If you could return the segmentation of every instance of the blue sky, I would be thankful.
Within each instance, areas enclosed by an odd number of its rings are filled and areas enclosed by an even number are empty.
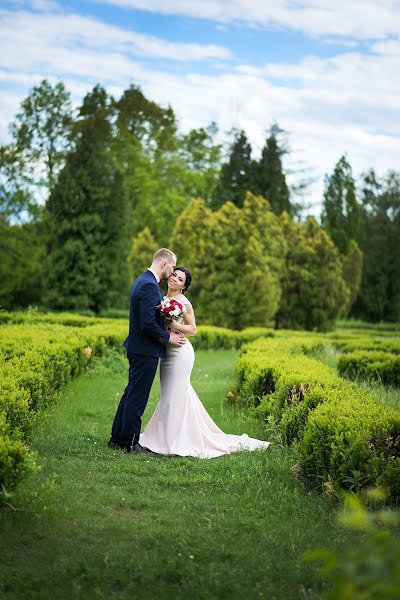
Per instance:
[[[324,174],[331,171],[342,154],[346,153],[357,176],[372,165],[380,174],[390,168],[399,169],[400,139],[400,2],[388,0],[307,0],[295,2],[291,0],[175,0],[23,0],[11,2],[4,0],[0,3],[0,144],[8,139],[7,126],[32,86],[45,77],[52,81],[63,80],[70,91],[75,105],[98,81],[117,96],[132,83],[140,85],[147,96],[162,104],[172,104],[183,130],[206,125],[214,119],[222,134],[233,126],[245,128],[256,154],[261,150],[267,128],[275,121],[288,132],[292,153],[285,163],[288,169],[309,167],[316,181],[307,193],[315,215],[319,213]]]

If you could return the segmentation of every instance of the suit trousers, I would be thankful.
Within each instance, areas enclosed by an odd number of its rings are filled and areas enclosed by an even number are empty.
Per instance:
[[[128,352],[127,356],[129,361],[129,374],[128,383],[120,400],[119,405],[114,420],[112,428],[111,441],[128,450],[135,443],[139,441],[141,428],[141,418],[146,407],[158,365],[158,357],[148,356]]]

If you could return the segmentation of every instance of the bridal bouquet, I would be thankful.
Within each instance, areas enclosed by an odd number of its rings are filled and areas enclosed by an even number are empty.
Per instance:
[[[178,319],[183,316],[186,311],[184,304],[174,298],[165,297],[159,306],[160,311],[164,318],[166,322],[171,322]]]

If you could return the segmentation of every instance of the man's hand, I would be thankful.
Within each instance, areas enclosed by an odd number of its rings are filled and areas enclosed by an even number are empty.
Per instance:
[[[174,331],[171,331],[169,340],[169,344],[173,346],[178,347],[182,346],[187,342],[186,338],[182,333],[178,333]]]

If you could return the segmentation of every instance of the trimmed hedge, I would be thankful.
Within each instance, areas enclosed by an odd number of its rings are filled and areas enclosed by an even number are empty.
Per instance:
[[[14,312],[0,311],[0,325],[7,324],[25,324],[46,323],[63,325],[77,327],[83,327],[104,322],[106,320],[99,317],[84,316],[79,314],[69,313],[42,313],[35,311],[26,311]],[[110,318],[107,322],[112,322]]]
[[[33,461],[27,445],[29,441],[36,412],[56,401],[61,387],[72,377],[81,372],[93,355],[101,355],[108,346],[121,346],[126,333],[126,324],[106,322],[98,325],[90,325],[86,327],[68,327],[60,325],[39,324],[29,325],[4,325],[0,327],[0,439],[0,485],[10,489],[32,468]]]
[[[205,325],[197,327],[197,331],[196,336],[189,338],[195,349],[238,349],[245,343],[264,337],[273,337],[275,332],[271,329],[263,328],[249,328],[239,331]]]
[[[128,324],[126,320],[99,319],[66,313],[6,313],[1,314],[3,322],[14,321],[14,324],[4,324],[0,328],[0,484],[7,488],[13,487],[34,465],[33,455],[29,451],[28,445],[36,413],[58,399],[60,389],[70,378],[79,374],[93,356],[101,356],[107,347],[115,346],[123,350],[122,344],[127,334]],[[204,349],[237,348],[244,342],[264,336],[274,335],[269,329],[247,329],[240,332],[210,326],[198,327],[198,333],[192,340],[195,347]]]
[[[371,395],[354,384],[344,380],[331,369],[317,360],[303,354],[305,338],[259,340],[244,347],[237,365],[239,395],[246,396],[258,415],[264,420],[273,417],[289,444],[297,439],[299,443],[302,470],[306,478],[314,482],[329,482],[336,488],[346,488],[345,480],[356,470],[363,474],[363,485],[378,485],[386,488],[393,497],[400,496],[400,414],[377,403]],[[320,341],[311,334],[308,347],[314,347]]]
[[[346,351],[358,345],[370,348],[382,343],[360,333],[309,334],[288,331],[254,328],[237,331],[210,326],[200,326],[191,340],[196,349],[237,349],[245,343],[238,365],[240,392],[248,397],[261,417],[266,419],[270,414],[277,420],[288,442],[299,439],[303,466],[308,477],[332,479],[338,487],[343,484],[343,475],[348,476],[357,465],[366,469],[366,482],[385,484],[395,494],[395,481],[399,476],[399,459],[398,414],[375,404],[371,396],[356,386],[338,377],[329,367],[303,353],[312,353],[320,346],[331,344]],[[62,386],[72,377],[80,373],[94,356],[103,354],[106,348],[113,346],[121,348],[127,332],[127,320],[102,319],[66,313],[0,313],[0,323],[15,322],[0,326],[0,485],[10,488],[35,466],[34,456],[30,451],[28,445],[36,412],[56,401]],[[356,458],[340,449],[336,455],[330,447],[330,433],[326,430],[324,406],[337,407],[345,406],[348,413],[345,420],[359,442]],[[342,419],[332,420],[331,415],[329,425],[346,441],[342,444],[354,448],[341,429]],[[357,419],[363,423],[364,413],[366,421],[365,435],[361,436]],[[392,359],[393,354],[381,352],[382,358]],[[399,341],[395,338],[388,338],[390,342],[395,346]],[[320,423],[321,431],[317,432],[316,423]],[[341,452],[345,458],[338,464]],[[379,447],[379,458],[375,456]]]
[[[338,364],[338,370],[340,374],[352,380],[361,379],[378,380],[387,385],[400,386],[400,356],[398,355],[385,352],[373,351],[358,351],[347,354],[343,354],[339,359]]]

